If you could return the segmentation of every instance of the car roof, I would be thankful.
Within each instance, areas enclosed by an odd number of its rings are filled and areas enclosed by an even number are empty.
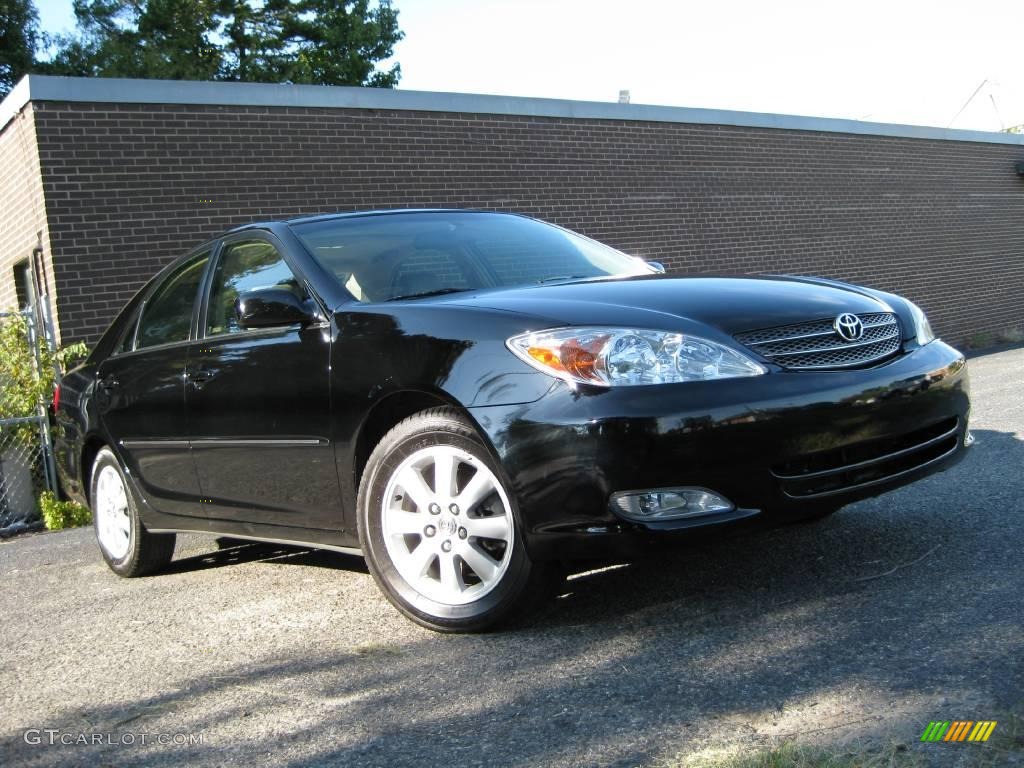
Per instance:
[[[443,208],[411,208],[407,209],[377,209],[362,211],[321,214],[248,223],[230,230],[226,234],[253,229],[267,229],[275,225],[284,224],[288,225],[301,224],[339,219],[344,219],[377,216],[397,215],[415,213],[421,214],[426,213],[440,214],[447,213],[498,213],[504,215],[520,215],[518,214],[495,211],[484,211],[477,209]]]

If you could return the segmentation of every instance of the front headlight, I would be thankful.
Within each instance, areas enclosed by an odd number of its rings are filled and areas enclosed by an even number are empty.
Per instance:
[[[517,356],[542,372],[573,382],[604,386],[631,386],[709,380],[760,375],[766,372],[763,367],[736,350],[706,339],[672,332],[617,328],[581,327],[546,330],[523,334],[508,339],[507,346]]]
[[[934,340],[935,335],[925,314],[917,305],[907,299],[906,302],[914,319],[915,331],[918,343],[922,346]]]

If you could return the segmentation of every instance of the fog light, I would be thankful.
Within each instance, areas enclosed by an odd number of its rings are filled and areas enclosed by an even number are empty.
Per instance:
[[[681,487],[619,492],[612,495],[610,501],[613,510],[626,518],[639,521],[668,520],[694,517],[732,511],[735,507],[729,500],[707,489],[692,487]]]

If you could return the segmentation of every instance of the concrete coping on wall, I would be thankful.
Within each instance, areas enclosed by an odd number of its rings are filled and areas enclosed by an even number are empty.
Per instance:
[[[344,109],[370,109],[523,116],[532,117],[659,122],[791,130],[935,140],[1024,145],[1024,135],[839,119],[712,109],[471,94],[331,86],[97,78],[80,78],[26,75],[0,104],[0,130],[8,124],[29,102],[65,102],[245,106]]]

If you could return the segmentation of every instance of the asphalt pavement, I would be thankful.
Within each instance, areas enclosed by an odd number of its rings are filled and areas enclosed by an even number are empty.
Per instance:
[[[310,765],[411,766],[658,765],[728,747],[751,749],[788,740],[811,745],[907,744],[907,754],[940,766],[964,761],[982,745],[921,744],[918,739],[929,720],[1001,720],[1024,714],[1024,347],[971,358],[976,443],[966,460],[949,472],[847,509],[818,524],[792,526],[738,539],[692,544],[641,562],[574,576],[561,595],[516,629],[482,636],[441,636],[405,621],[377,591],[360,558],[309,550],[181,536],[170,572],[145,579],[121,580],[104,566],[89,529],[23,536],[0,544],[0,765]]]

